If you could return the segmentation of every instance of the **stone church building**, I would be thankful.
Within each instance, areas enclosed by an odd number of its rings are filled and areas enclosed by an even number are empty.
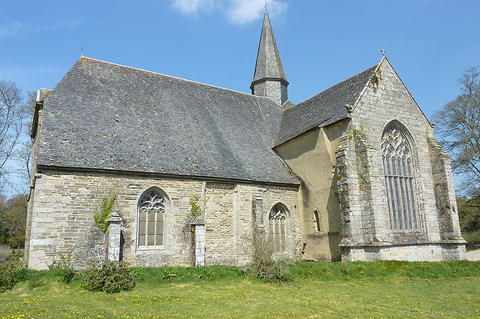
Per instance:
[[[434,138],[432,126],[386,57],[370,68],[296,105],[288,100],[288,81],[284,72],[268,15],[265,14],[250,94],[84,57],[78,60],[53,90],[39,90],[31,135],[34,140],[32,176],[28,210],[26,252],[29,268],[42,269],[68,253],[79,267],[91,258],[121,259],[138,266],[230,264],[243,266],[249,262],[252,236],[257,231],[273,245],[277,256],[317,261],[369,261],[386,259],[431,261],[464,259],[465,245],[461,236],[449,158]],[[94,215],[103,199],[114,196],[115,202],[108,230],[105,234],[95,225]]]

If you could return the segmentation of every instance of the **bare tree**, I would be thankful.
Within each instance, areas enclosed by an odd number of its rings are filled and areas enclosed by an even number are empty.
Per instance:
[[[25,109],[23,92],[17,87],[15,83],[1,80],[0,83],[0,178],[4,179],[5,171],[5,164],[11,159],[14,154],[15,149],[19,142],[20,137],[23,131],[26,109]]]
[[[19,165],[18,169],[17,174],[23,181],[26,186],[30,182],[31,166],[31,159],[32,153],[33,141],[30,137],[30,132],[32,128],[32,123],[36,100],[36,92],[32,91],[28,91],[26,95],[26,102],[24,110],[24,118],[25,122],[24,129],[24,137],[21,141],[17,151],[15,157]]]
[[[443,107],[443,109],[434,114],[434,120],[437,125],[437,132],[445,149],[449,152],[452,158],[452,165],[455,172],[462,175],[464,179],[464,189],[472,196],[480,196],[480,66],[473,66],[466,69],[462,77],[458,80],[461,90],[461,94],[454,100]]]

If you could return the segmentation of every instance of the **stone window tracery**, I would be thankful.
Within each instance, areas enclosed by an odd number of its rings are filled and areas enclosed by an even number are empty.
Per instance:
[[[384,173],[390,221],[390,228],[395,230],[418,229],[417,213],[415,197],[415,185],[413,147],[408,137],[409,133],[399,122],[395,121],[387,125],[383,134],[381,143]]]
[[[288,222],[289,212],[287,207],[284,204],[278,203],[273,206],[269,213],[269,237],[273,244],[275,252],[276,251],[282,252],[287,250],[287,236]]]
[[[164,236],[164,215],[169,204],[168,199],[159,189],[153,188],[146,191],[141,197],[138,203],[138,228],[137,243],[138,247],[151,248],[158,246],[162,246],[164,241],[163,234]]]

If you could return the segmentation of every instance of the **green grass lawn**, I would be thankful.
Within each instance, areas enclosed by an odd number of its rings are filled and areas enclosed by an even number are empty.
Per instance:
[[[34,272],[28,281],[20,283],[11,290],[0,294],[0,318],[243,318],[393,318],[425,317],[430,318],[480,318],[480,262],[418,263],[380,262],[376,263],[301,263],[291,266],[292,279],[288,282],[280,283],[264,282],[250,277],[240,270],[229,267],[137,269],[138,284],[132,291],[110,294],[85,290],[78,282],[68,285],[58,282],[52,272]]]

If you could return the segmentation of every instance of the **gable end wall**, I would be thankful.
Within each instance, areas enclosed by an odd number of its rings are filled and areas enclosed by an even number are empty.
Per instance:
[[[432,168],[432,152],[438,152],[432,148],[433,131],[429,123],[387,59],[383,59],[376,73],[378,80],[377,86],[369,83],[353,110],[350,128],[343,137],[337,149],[337,169],[343,233],[341,243],[343,260],[373,260],[382,259],[427,260],[460,259],[464,250],[463,240],[444,242],[441,223],[449,218],[439,218],[438,202],[439,196],[435,189],[436,185]],[[390,225],[381,149],[381,140],[385,125],[394,120],[398,120],[408,129],[414,140],[415,184],[417,215],[420,229],[399,231],[390,229]],[[452,186],[446,180],[452,176],[448,165],[444,165],[443,175],[436,171],[435,176],[445,181],[445,185]],[[442,196],[449,199],[455,198],[453,187],[444,187]],[[458,215],[451,217],[458,222]]]

